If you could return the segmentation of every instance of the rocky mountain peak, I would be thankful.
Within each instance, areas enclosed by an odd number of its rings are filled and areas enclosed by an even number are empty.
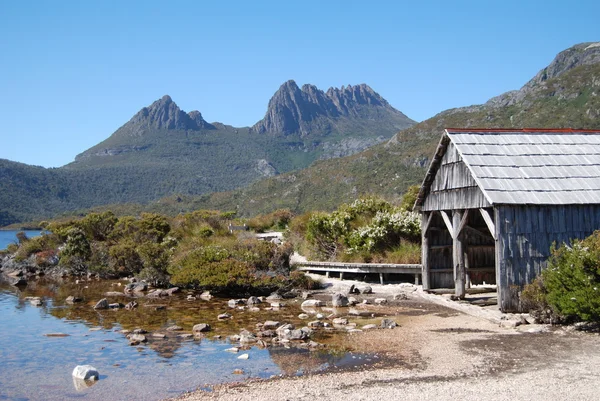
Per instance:
[[[196,125],[199,129],[210,129],[212,130],[217,128],[213,125],[207,122],[203,119],[202,114],[197,110],[195,110],[190,112],[189,111],[188,115],[190,118]]]
[[[150,105],[151,106],[144,107],[137,113],[132,118],[123,128],[132,133],[138,135],[149,129],[164,130],[162,129],[173,130],[189,130],[214,129],[214,126],[206,122],[199,111],[193,111],[188,114],[179,108],[169,95],[165,95]]]
[[[600,63],[600,42],[588,42],[575,45],[559,53],[549,65],[541,70],[528,82],[519,90],[511,91],[490,99],[486,104],[493,107],[502,107],[512,105],[521,101],[529,94],[545,86],[547,81],[554,78],[557,78],[575,68],[586,65],[590,65]]]
[[[324,131],[331,130],[335,124],[334,119],[345,118],[364,117],[365,113],[372,112],[385,110],[388,114],[401,115],[409,124],[413,122],[395,109],[384,99],[366,84],[342,86],[341,88],[330,88],[325,92],[310,84],[304,84],[300,89],[294,80],[289,80],[280,87],[270,100],[267,112],[264,118],[253,126],[252,130],[258,133],[268,133],[289,135],[294,134],[307,135],[316,130]],[[378,118],[385,118],[380,113]]]

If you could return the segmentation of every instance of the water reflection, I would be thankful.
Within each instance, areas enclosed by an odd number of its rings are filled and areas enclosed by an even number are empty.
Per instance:
[[[123,281],[78,281],[67,279],[58,282],[40,279],[20,289],[0,282],[0,359],[0,398],[15,399],[24,398],[52,400],[73,399],[131,399],[158,400],[206,385],[257,377],[264,378],[282,374],[295,375],[318,371],[335,366],[356,365],[365,363],[343,352],[331,353],[336,347],[329,347],[325,352],[297,348],[245,346],[238,353],[224,352],[229,348],[240,345],[228,338],[244,329],[255,332],[257,323],[272,320],[304,326],[306,322],[298,318],[300,302],[286,300],[287,306],[279,310],[268,310],[264,305],[257,311],[228,308],[226,299],[213,298],[209,301],[198,298],[189,301],[186,292],[159,299],[129,296],[122,293]],[[98,368],[102,377],[98,384],[74,382],[70,375],[75,365],[90,364]],[[92,307],[103,297],[125,304],[133,299],[140,305],[132,310],[118,309],[96,310]],[[124,332],[143,328],[148,342],[131,347]],[[204,337],[186,338],[197,323],[209,323],[213,329]],[[315,338],[320,342],[332,342],[333,333],[322,332]],[[33,306],[27,297],[41,297],[42,306]],[[69,296],[81,297],[82,302],[71,304],[66,301]],[[232,315],[232,319],[220,320],[216,316],[226,312]],[[237,359],[241,353],[248,353],[249,360]],[[46,376],[46,383],[41,387],[38,379]],[[181,330],[172,331],[166,330],[176,324]]]

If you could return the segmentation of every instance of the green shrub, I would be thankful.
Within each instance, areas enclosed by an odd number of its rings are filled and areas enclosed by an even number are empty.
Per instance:
[[[318,289],[322,287],[322,283],[318,281],[313,279],[309,276],[300,271],[292,271],[290,274],[290,279],[291,285],[295,288],[310,290]]]
[[[306,240],[312,247],[312,255],[307,255],[327,260],[336,259],[348,259],[347,255],[352,255],[364,260],[373,259],[372,253],[383,255],[388,251],[398,246],[402,240],[417,242],[420,238],[420,219],[418,214],[400,209],[383,200],[375,198],[364,198],[347,205],[343,205],[337,210],[330,214],[324,213],[316,213],[310,216],[306,225]]]
[[[564,244],[557,248],[553,246],[551,257],[548,262],[548,268],[542,272],[540,279],[525,287],[521,295],[523,306],[528,308],[539,314],[545,311],[546,317],[552,315],[551,320],[573,321],[577,320],[588,321],[600,321],[600,231],[597,231],[589,237],[583,240],[573,240],[571,248]],[[549,308],[552,313],[548,313]]]

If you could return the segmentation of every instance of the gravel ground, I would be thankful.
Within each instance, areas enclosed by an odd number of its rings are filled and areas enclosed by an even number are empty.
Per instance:
[[[351,371],[221,385],[214,388],[211,392],[199,391],[181,396],[178,400],[284,400],[331,399],[374,400],[397,398],[413,400],[448,400],[484,398],[488,400],[597,400],[600,381],[600,335],[581,333],[568,328],[555,328],[539,325],[522,325],[515,328],[503,323],[511,320],[496,311],[484,310],[479,307],[453,303],[442,297],[429,295],[405,286],[391,285],[371,285],[377,296],[388,296],[408,290],[409,299],[405,301],[407,310],[414,311],[397,317],[401,326],[392,330],[377,330],[353,334],[350,340],[359,350],[384,354],[391,363],[385,366]],[[343,290],[356,282],[331,280],[330,291]]]

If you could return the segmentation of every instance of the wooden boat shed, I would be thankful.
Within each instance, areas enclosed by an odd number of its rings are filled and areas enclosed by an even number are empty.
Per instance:
[[[520,311],[520,290],[537,276],[546,266],[552,244],[570,243],[571,239],[587,237],[600,227],[600,131],[561,129],[446,129],[442,137],[419,192],[414,208],[422,213],[422,277],[424,289],[454,288],[456,297],[464,298],[468,285],[486,283],[497,284],[498,304],[502,311]]]

